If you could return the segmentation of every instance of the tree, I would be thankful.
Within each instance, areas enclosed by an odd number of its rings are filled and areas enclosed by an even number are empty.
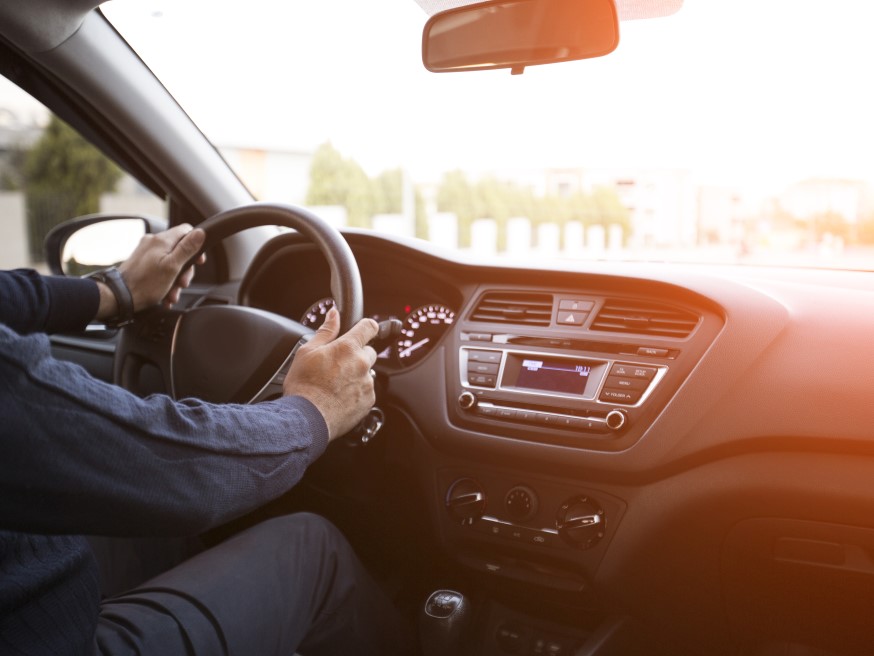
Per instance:
[[[42,246],[45,236],[56,225],[70,218],[99,211],[100,194],[112,191],[122,175],[121,170],[72,128],[53,115],[42,135],[25,157],[24,166],[24,184],[27,213],[30,256],[36,261],[43,260]]]
[[[354,160],[345,158],[328,142],[320,146],[314,154],[310,169],[310,184],[305,202],[310,205],[337,205],[345,207],[348,215],[349,225],[357,227],[369,227],[373,215],[377,210],[377,200],[373,183],[361,167]]]

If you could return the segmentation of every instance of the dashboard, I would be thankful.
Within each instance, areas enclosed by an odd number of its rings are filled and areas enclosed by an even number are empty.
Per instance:
[[[596,263],[543,270],[464,262],[403,241],[352,231],[346,234],[362,272],[366,315],[401,319],[411,331],[381,355],[378,403],[387,413],[383,449],[411,476],[405,496],[421,497],[435,543],[466,570],[488,579],[536,586],[557,595],[598,596],[597,605],[620,607],[646,623],[649,633],[698,653],[717,653],[737,636],[761,641],[812,632],[809,642],[843,646],[852,638],[872,647],[853,623],[864,624],[874,607],[854,593],[859,577],[850,555],[873,548],[874,405],[870,403],[874,369],[859,364],[874,361],[874,287],[864,273]],[[300,320],[317,322],[329,293],[329,270],[313,247],[285,234],[264,247],[240,285],[240,302]],[[846,552],[846,566],[819,559],[828,550]],[[824,586],[833,591],[832,603],[824,606],[816,592]],[[682,617],[697,617],[694,626],[675,624]],[[775,620],[772,608],[785,609]]]

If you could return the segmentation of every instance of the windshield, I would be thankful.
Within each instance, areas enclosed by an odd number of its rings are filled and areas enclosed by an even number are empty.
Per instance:
[[[421,31],[428,16],[415,2],[363,2],[357,0],[229,2],[128,0],[105,4],[105,12],[259,198],[293,202],[321,208],[336,223],[431,239],[443,245],[493,254],[712,262],[741,262],[870,269],[874,260],[874,205],[871,195],[874,100],[864,74],[873,54],[874,8],[854,0],[819,3],[770,0],[687,0],[677,15],[622,23],[619,49],[604,58],[530,68],[515,77],[504,71],[433,75],[423,68],[420,57]]]

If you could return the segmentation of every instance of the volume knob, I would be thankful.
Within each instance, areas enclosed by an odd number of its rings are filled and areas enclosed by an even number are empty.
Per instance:
[[[458,399],[459,406],[464,410],[468,410],[474,407],[477,402],[476,398],[473,393],[467,391],[463,391],[460,395]]]

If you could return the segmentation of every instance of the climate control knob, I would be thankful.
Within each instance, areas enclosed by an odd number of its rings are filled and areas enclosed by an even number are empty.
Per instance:
[[[486,494],[478,482],[469,478],[461,478],[452,483],[447,492],[445,502],[446,507],[452,516],[458,520],[462,525],[471,524],[482,516],[485,510],[486,502]]]
[[[517,485],[508,491],[504,501],[505,509],[513,520],[522,522],[530,520],[536,515],[538,508],[538,499],[536,493],[529,487],[522,485]]]
[[[570,545],[580,549],[589,549],[605,536],[605,518],[603,509],[592,498],[585,496],[578,496],[567,500],[560,508],[557,516],[556,525],[560,535]]]

